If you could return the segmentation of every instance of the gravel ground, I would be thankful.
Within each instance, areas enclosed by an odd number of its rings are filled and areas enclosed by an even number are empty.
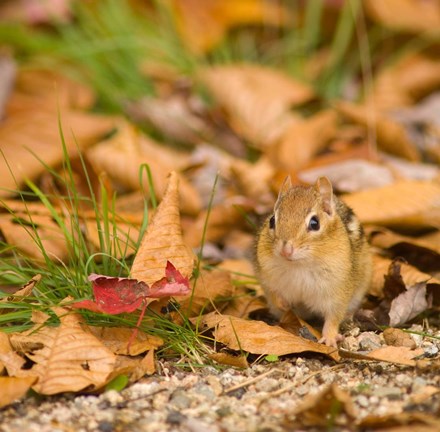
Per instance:
[[[194,372],[183,371],[177,368],[175,363],[158,361],[158,372],[119,392],[112,390],[99,395],[70,395],[47,397],[29,397],[0,411],[0,432],[43,432],[64,431],[87,432],[145,431],[234,432],[248,431],[273,432],[299,429],[286,426],[285,419],[302,403],[307,395],[317,393],[330,384],[335,383],[349,394],[355,406],[358,420],[369,415],[384,415],[403,412],[440,413],[440,395],[435,393],[435,387],[440,388],[440,376],[435,368],[418,369],[381,362],[368,362],[360,360],[348,360],[338,363],[313,355],[306,357],[293,356],[276,363],[255,364],[247,370],[232,369],[218,370],[213,367],[206,367]],[[438,352],[439,346],[435,340],[419,340],[418,342],[430,356]],[[381,336],[371,333],[369,343],[374,345],[383,342]],[[332,430],[354,430],[341,427]],[[364,343],[369,339],[361,334]],[[309,427],[300,430],[316,430]]]

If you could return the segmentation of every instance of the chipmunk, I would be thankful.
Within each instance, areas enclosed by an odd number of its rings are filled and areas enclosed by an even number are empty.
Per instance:
[[[326,177],[320,177],[312,187],[292,186],[289,176],[282,187],[274,207],[274,212],[265,221],[257,238],[256,270],[267,298],[271,313],[278,318],[286,311],[292,308],[300,316],[305,319],[316,316],[324,319],[321,342],[329,346],[337,347],[337,343],[344,338],[338,333],[341,322],[358,308],[369,285],[372,271],[371,255],[361,224],[351,209],[334,195],[331,183]]]

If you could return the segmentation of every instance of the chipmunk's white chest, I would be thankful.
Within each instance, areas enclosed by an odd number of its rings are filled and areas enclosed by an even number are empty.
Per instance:
[[[300,315],[304,315],[304,311],[321,316],[326,316],[328,312],[333,309],[335,300],[335,294],[340,286],[344,281],[343,275],[334,274],[324,262],[320,265],[313,261],[304,260],[294,261],[288,261],[281,257],[273,256],[268,264],[263,283],[272,293],[280,297],[283,301],[291,307],[302,312]]]

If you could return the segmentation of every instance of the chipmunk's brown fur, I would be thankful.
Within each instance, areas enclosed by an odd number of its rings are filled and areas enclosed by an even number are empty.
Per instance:
[[[272,313],[279,317],[285,311],[292,308],[304,319],[314,314],[324,319],[321,342],[334,347],[340,339],[339,327],[344,318],[353,313],[359,305],[370,283],[372,268],[370,252],[362,227],[351,209],[334,195],[330,181],[323,176],[311,187],[291,186],[290,178],[286,179],[274,208],[274,213],[266,219],[258,236],[257,245],[256,268]]]

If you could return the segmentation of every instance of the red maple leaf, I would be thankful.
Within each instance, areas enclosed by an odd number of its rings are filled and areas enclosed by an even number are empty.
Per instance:
[[[85,300],[74,303],[72,307],[77,308],[81,308],[97,312],[112,314],[129,313],[135,310],[148,298],[157,298],[176,295],[184,295],[190,293],[189,280],[185,277],[175,268],[171,262],[167,261],[165,272],[165,277],[155,283],[150,287],[144,282],[135,279],[111,277],[95,274],[89,275],[89,280],[92,281],[92,286],[95,300]]]

